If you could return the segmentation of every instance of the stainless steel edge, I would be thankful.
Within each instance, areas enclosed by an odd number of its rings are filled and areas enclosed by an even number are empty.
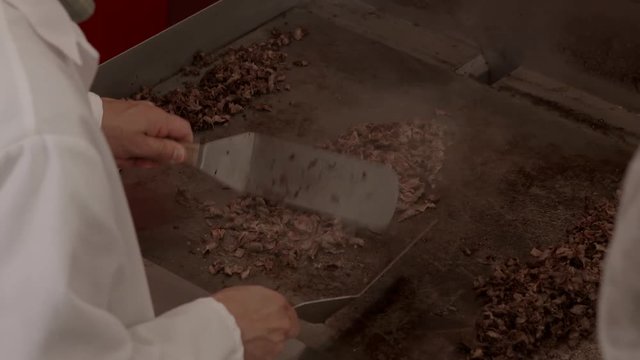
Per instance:
[[[300,319],[312,323],[323,323],[334,314],[353,301],[364,295],[367,291],[378,283],[380,279],[384,277],[405,255],[409,251],[419,242],[425,239],[433,227],[437,224],[438,220],[433,220],[422,232],[406,245],[404,249],[372,280],[368,284],[365,288],[355,295],[351,295],[326,298],[302,302],[294,306],[294,308]]]
[[[300,303],[294,306],[294,309],[301,320],[314,324],[323,323],[340,310],[359,297],[359,293],[358,295],[338,296],[340,297],[326,298]]]
[[[221,0],[136,46],[100,65],[92,90],[99,95],[118,98],[129,96],[144,85],[153,85],[172,75],[189,62],[193,54],[199,50],[211,51],[220,48],[302,2],[301,0]]]

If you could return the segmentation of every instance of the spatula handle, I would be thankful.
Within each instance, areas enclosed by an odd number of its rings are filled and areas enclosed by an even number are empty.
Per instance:
[[[199,164],[200,148],[200,144],[196,143],[182,143],[186,151],[185,156],[185,163],[192,166],[198,166]]]

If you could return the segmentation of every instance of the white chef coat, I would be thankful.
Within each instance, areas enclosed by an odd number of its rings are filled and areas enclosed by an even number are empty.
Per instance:
[[[598,332],[601,351],[605,360],[635,360],[640,359],[640,152],[638,152],[632,161],[628,169],[623,186],[623,192],[617,215],[613,238],[609,246],[604,264],[604,272],[600,288],[598,315]]]
[[[0,358],[10,360],[116,360],[133,359],[194,360],[243,359],[243,352],[239,328],[225,307],[211,298],[197,300],[155,318],[136,236],[120,179],[113,158],[92,111],[101,111],[100,101],[88,101],[88,89],[97,69],[97,54],[56,0],[0,0],[0,216]]]

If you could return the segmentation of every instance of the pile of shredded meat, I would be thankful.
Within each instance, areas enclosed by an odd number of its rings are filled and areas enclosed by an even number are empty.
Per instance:
[[[541,249],[531,249],[531,259],[524,264],[516,259],[510,259],[494,266],[493,273],[487,278],[478,278],[475,283],[476,291],[484,303],[481,315],[476,324],[478,346],[470,352],[470,359],[516,359],[531,358],[540,347],[551,347],[561,343],[576,345],[580,340],[591,337],[595,328],[595,314],[598,286],[601,273],[601,263],[613,231],[616,206],[615,201],[604,201],[600,204],[588,206],[583,216],[567,234],[568,240],[562,244]]]
[[[204,72],[198,81],[188,81],[181,87],[162,95],[155,94],[152,88],[144,88],[133,97],[137,100],[149,100],[171,113],[187,119],[195,130],[202,130],[227,123],[233,115],[238,114],[250,107],[260,111],[273,111],[269,105],[256,101],[260,96],[291,89],[286,82],[285,72],[291,65],[300,66],[307,66],[309,62],[298,60],[291,64],[287,64],[287,54],[282,50],[293,42],[301,40],[308,34],[303,28],[297,28],[292,31],[286,32],[274,29],[267,40],[246,46],[230,48],[220,54],[200,52],[194,55],[191,65],[182,69],[182,74],[190,76],[199,76]]]

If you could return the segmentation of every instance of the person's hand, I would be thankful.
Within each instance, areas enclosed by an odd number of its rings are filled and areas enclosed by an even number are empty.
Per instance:
[[[296,337],[300,330],[299,320],[293,308],[282,295],[272,290],[258,286],[238,286],[225,289],[213,295],[214,299],[223,304],[235,319],[240,330],[244,347],[245,360],[272,360],[282,351],[286,340]]]
[[[180,117],[169,114],[152,103],[145,101],[133,101],[102,98],[103,107],[102,130],[109,144],[114,157],[119,167],[151,167],[171,163],[182,163],[185,158],[185,149],[179,142],[193,142],[193,134],[189,123]]]

